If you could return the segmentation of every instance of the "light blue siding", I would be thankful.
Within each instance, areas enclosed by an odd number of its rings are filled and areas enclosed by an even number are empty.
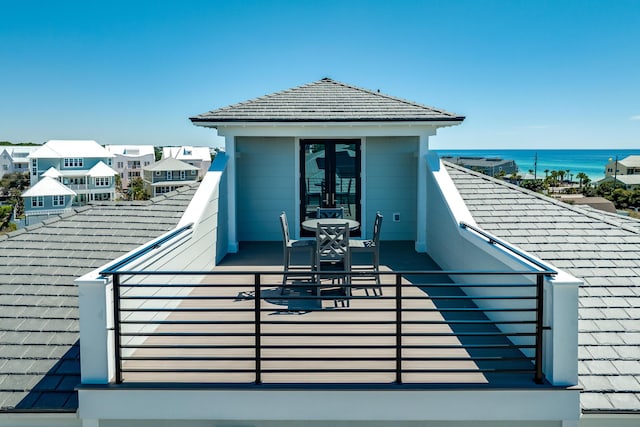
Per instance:
[[[295,146],[295,138],[285,137],[239,137],[236,141],[236,150],[238,154],[236,158],[237,182],[237,211],[238,241],[254,240],[265,241],[274,241],[282,239],[278,216],[284,209],[291,218],[295,214],[296,187],[295,182],[298,176],[295,170],[295,157],[298,152]]]
[[[419,137],[368,137],[365,142],[366,146],[365,171],[363,178],[363,184],[366,188],[366,233],[370,234],[375,216],[376,211],[380,211],[384,216],[381,239],[386,240],[415,240],[416,236],[417,192],[417,154],[419,146]],[[400,213],[400,222],[393,222],[393,213]]]

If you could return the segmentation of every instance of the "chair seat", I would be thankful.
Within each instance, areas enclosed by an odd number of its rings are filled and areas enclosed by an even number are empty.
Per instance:
[[[305,240],[290,240],[289,242],[289,246],[292,247],[314,247],[315,249],[315,241],[313,240],[303,239]]]
[[[373,240],[350,240],[349,243],[350,249],[354,250],[363,249],[368,249],[375,248],[375,244]]]

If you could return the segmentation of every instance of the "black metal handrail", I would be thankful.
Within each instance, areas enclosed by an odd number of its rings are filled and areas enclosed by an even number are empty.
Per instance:
[[[375,273],[381,277],[394,276],[393,283],[381,284],[381,295],[363,295],[372,285],[355,283],[359,276],[371,276],[372,272],[344,272],[353,278],[353,287],[360,286],[351,296],[307,293],[315,282],[302,282],[283,296],[278,284],[284,272],[139,271],[111,268],[101,273],[113,276],[113,293],[116,382],[154,381],[164,377],[166,382],[185,381],[210,383],[247,382],[254,384],[307,382],[307,375],[355,377],[357,382],[402,384],[408,382],[437,382],[440,375],[449,374],[463,377],[478,375],[489,381],[505,374],[514,376],[529,375],[537,383],[542,383],[542,288],[546,271],[400,271]],[[448,277],[461,276],[510,276],[518,279],[511,283],[451,283]],[[319,310],[317,306],[346,299],[349,306]],[[201,283],[175,282],[175,277],[205,276]],[[311,319],[305,312],[322,312],[322,318]],[[124,279],[145,276],[142,283]],[[536,276],[535,282],[522,280],[522,276]],[[172,277],[173,283],[166,282],[161,276]]]

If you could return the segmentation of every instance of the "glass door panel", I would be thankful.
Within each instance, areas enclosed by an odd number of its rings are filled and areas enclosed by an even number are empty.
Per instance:
[[[300,153],[301,180],[300,184],[301,208],[301,221],[316,217],[316,208],[321,207],[344,207],[344,218],[360,221],[360,140],[301,140]],[[313,233],[302,231],[302,235],[310,235]],[[359,231],[353,235],[361,235]]]

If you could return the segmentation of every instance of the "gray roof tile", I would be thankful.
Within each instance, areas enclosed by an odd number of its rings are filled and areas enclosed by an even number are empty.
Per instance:
[[[579,377],[585,389],[581,396],[581,404],[584,411],[591,412],[607,411],[640,412],[640,391],[638,384],[640,365],[640,258],[640,221],[596,210],[563,203],[547,197],[447,163],[446,167],[461,195],[479,226],[583,280],[579,295]],[[544,236],[543,241],[527,239],[518,236]]]
[[[75,411],[77,407],[77,395],[74,389],[79,383],[80,373],[78,302],[75,279],[175,227],[197,188],[193,185],[171,193],[172,197],[157,198],[147,203],[99,204],[77,209],[74,214],[51,219],[46,224],[38,224],[0,238],[0,348],[0,411],[31,410]]]
[[[464,117],[439,109],[338,82],[327,78],[318,81],[218,109],[190,118],[193,123],[206,122],[339,122],[364,121],[372,122],[415,121],[436,121],[461,122]]]

